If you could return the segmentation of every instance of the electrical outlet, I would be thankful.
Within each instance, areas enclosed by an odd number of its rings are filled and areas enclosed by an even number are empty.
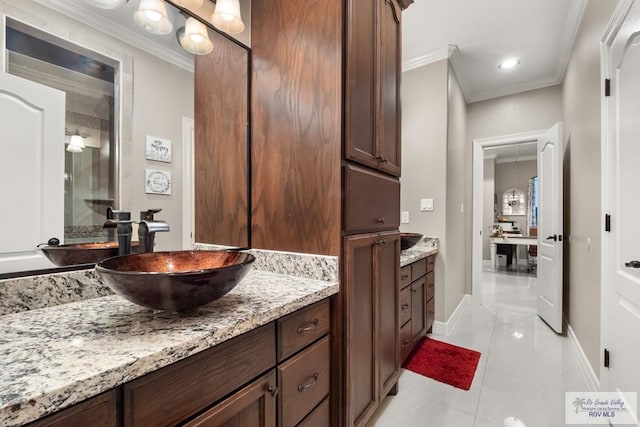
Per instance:
[[[410,222],[409,211],[401,211],[401,223],[403,224],[407,224]]]

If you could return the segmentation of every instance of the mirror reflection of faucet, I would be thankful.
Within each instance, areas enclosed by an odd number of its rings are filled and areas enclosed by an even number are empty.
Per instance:
[[[160,209],[150,209],[140,212],[140,222],[131,221],[131,213],[126,211],[112,209],[108,206],[106,214],[107,218],[103,226],[105,228],[116,228],[117,237],[119,248],[119,255],[131,254],[131,244],[133,228],[131,224],[135,223],[139,224],[138,228],[139,246],[140,244],[139,252],[153,252],[156,232],[166,232],[170,231],[169,225],[164,221],[154,219],[154,215],[162,210]]]

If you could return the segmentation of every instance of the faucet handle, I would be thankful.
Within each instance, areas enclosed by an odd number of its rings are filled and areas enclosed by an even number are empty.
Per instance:
[[[145,211],[140,211],[140,221],[145,220],[150,221],[154,220],[154,215],[157,213],[163,211],[161,210],[163,209],[160,208],[156,209],[148,209]]]

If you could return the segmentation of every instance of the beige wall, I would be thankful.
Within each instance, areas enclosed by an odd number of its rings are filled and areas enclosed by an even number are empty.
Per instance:
[[[470,206],[465,205],[465,192],[467,188],[466,173],[466,162],[467,148],[466,137],[467,115],[467,105],[452,67],[449,67],[448,126],[447,151],[446,190],[447,209],[446,226],[447,258],[446,262],[445,301],[445,321],[450,317],[466,293],[470,293],[470,282],[466,273],[468,264],[467,245],[468,237],[465,226],[465,214]]]
[[[446,226],[446,201],[447,117],[447,69],[447,61],[440,61],[435,63],[403,73],[402,79],[402,166],[401,189],[401,210],[410,212],[410,223],[401,225],[401,231],[409,231],[440,238],[440,252],[436,258],[435,279],[435,314],[437,321],[444,319],[445,264],[447,257],[447,243],[445,238]],[[434,212],[420,212],[420,198],[434,198]]]
[[[483,246],[483,260],[490,260],[491,256],[490,251],[490,245],[489,238],[495,214],[494,209],[495,179],[495,159],[484,159],[483,176]]]
[[[565,158],[565,234],[570,234],[570,241],[565,244],[565,314],[595,372],[600,373],[600,285],[601,241],[600,236],[602,224],[601,201],[601,108],[600,41],[618,0],[589,0],[568,66],[563,84],[563,109],[566,151]]]

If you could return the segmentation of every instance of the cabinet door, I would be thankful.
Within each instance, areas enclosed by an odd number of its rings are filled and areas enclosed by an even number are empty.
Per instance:
[[[380,165],[377,159],[375,131],[376,99],[376,49],[375,26],[378,1],[366,0],[349,0],[347,12],[347,50],[346,61],[347,87],[345,92],[346,102],[346,123],[345,158],[375,168]]]
[[[382,244],[378,246],[378,280],[377,287],[379,294],[378,308],[379,348],[380,359],[379,363],[380,379],[380,401],[398,381],[400,362],[399,350],[400,346],[399,336],[400,326],[399,284],[400,268],[400,234],[396,232],[379,234]]]
[[[117,390],[114,389],[89,399],[42,419],[29,424],[29,427],[48,427],[83,426],[108,427],[115,427],[119,425],[119,421]]]
[[[265,427],[276,427],[276,382],[275,373],[272,371],[265,375],[210,409],[185,425],[185,427],[242,427],[246,426]]]
[[[426,281],[424,276],[413,283],[412,282],[411,288],[412,294],[411,298],[412,310],[412,331],[413,343],[415,344],[425,335],[426,329]]]
[[[377,376],[378,356],[377,348],[378,344],[376,324],[378,293],[375,283],[376,256],[379,238],[377,234],[366,234],[345,238],[344,250],[345,262],[345,280],[343,294],[344,312],[345,374],[345,412],[346,425],[351,426],[364,424],[376,409],[378,402],[378,380]]]
[[[400,176],[401,140],[401,111],[400,104],[401,60],[401,45],[402,41],[401,26],[401,10],[395,0],[381,0],[376,3],[380,6],[378,20],[378,76],[377,80],[379,85],[377,105],[379,110],[377,114],[379,122],[377,136],[377,150],[380,170],[396,176]]]

